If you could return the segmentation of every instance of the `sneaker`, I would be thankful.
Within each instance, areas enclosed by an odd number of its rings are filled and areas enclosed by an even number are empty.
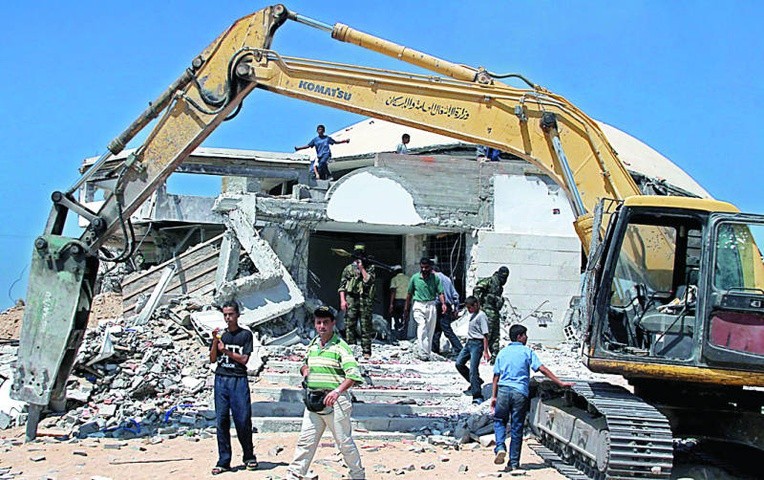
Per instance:
[[[500,465],[503,464],[506,459],[507,452],[504,450],[499,450],[496,454],[494,461],[494,464]]]

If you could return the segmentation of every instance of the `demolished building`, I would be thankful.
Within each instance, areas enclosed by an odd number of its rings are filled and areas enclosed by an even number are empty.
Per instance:
[[[198,292],[245,299],[245,311],[251,311],[251,325],[277,317],[288,318],[287,325],[304,325],[305,311],[296,308],[307,298],[310,304],[323,303],[338,308],[337,283],[348,259],[334,254],[332,249],[351,250],[352,244],[363,241],[374,258],[389,265],[401,264],[408,274],[416,272],[421,256],[432,257],[453,280],[461,295],[469,294],[478,278],[489,275],[503,264],[512,272],[505,290],[506,324],[523,323],[540,342],[555,343],[565,338],[565,326],[574,320],[583,259],[581,245],[572,225],[574,217],[565,192],[534,166],[505,153],[499,162],[475,162],[475,146],[438,135],[370,118],[332,134],[335,139],[353,138],[352,144],[334,146],[333,182],[316,181],[308,174],[309,157],[304,155],[227,149],[198,148],[177,172],[222,176],[222,191],[217,197],[174,194],[161,187],[132,218],[139,240],[139,261],[156,267],[149,271],[157,278],[159,270],[175,264],[175,294]],[[684,172],[645,144],[605,124],[601,125],[644,192],[708,197],[707,193]],[[100,190],[109,190],[106,175],[93,175],[82,188],[83,201],[97,202]],[[191,270],[177,263],[180,253],[196,245],[207,246],[206,260],[195,259]],[[389,275],[379,274],[375,312],[383,316]],[[404,132],[411,134],[410,155],[387,154]],[[134,279],[124,281],[126,312],[134,308]],[[238,272],[241,258],[251,259],[249,272]],[[142,285],[144,295],[157,284],[158,279]],[[93,162],[84,161],[83,171]]]

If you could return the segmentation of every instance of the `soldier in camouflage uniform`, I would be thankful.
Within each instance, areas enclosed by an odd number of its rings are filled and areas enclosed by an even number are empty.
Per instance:
[[[490,277],[480,279],[475,286],[473,290],[473,296],[477,298],[482,309],[488,318],[489,336],[489,344],[491,355],[490,363],[493,364],[496,356],[500,350],[500,312],[504,303],[503,292],[503,288],[509,276],[509,270],[506,266],[502,266]]]
[[[370,358],[373,333],[372,315],[375,292],[375,267],[364,261],[366,256],[365,245],[359,243],[354,246],[354,254],[357,258],[343,270],[338,291],[340,298],[340,307],[345,313],[346,340],[348,344],[358,344],[358,329],[360,325],[360,341],[364,358]]]

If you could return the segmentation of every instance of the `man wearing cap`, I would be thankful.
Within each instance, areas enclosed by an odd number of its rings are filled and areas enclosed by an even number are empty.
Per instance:
[[[352,404],[348,390],[355,385],[363,383],[357,362],[348,344],[334,332],[335,320],[332,310],[325,305],[314,310],[314,326],[318,335],[310,343],[300,371],[307,389],[326,392],[323,403],[325,407],[323,411],[313,412],[305,409],[300,433],[295,450],[294,458],[288,469],[290,479],[302,479],[307,474],[309,467],[325,429],[329,428],[349,470],[349,477],[354,480],[365,479],[365,472],[361,462],[359,451],[353,440],[351,422]]]
[[[497,355],[500,350],[500,313],[504,303],[503,290],[509,276],[509,269],[505,266],[501,266],[491,277],[487,277],[479,280],[473,290],[473,294],[478,300],[481,307],[488,318],[489,334],[489,344],[491,355],[490,363],[493,364]]]
[[[364,358],[370,358],[373,333],[372,315],[375,292],[375,267],[366,261],[366,252],[364,243],[359,243],[354,246],[354,254],[355,259],[352,263],[345,267],[342,273],[338,290],[340,298],[340,308],[345,314],[345,323],[347,344],[358,344],[358,329],[360,325],[360,341]]]
[[[417,344],[421,360],[431,360],[431,348],[437,314],[436,309],[436,299],[440,300],[442,313],[446,313],[447,307],[442,283],[432,271],[433,263],[431,259],[424,257],[420,260],[420,272],[413,275],[409,283],[404,312],[407,318],[413,299],[413,317],[417,325]]]
[[[389,314],[393,321],[393,331],[394,335],[397,340],[406,340],[408,335],[408,330],[409,318],[403,315],[410,277],[406,275],[400,265],[393,266],[394,275],[390,282],[389,307]]]

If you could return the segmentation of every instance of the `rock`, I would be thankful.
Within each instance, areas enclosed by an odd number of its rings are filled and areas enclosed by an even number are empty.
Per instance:
[[[268,454],[273,457],[278,456],[284,449],[284,447],[280,445],[278,445],[276,446],[270,450]]]
[[[81,450],[75,450],[71,453],[74,455],[78,456],[82,456],[87,457],[88,455],[89,454],[85,451]]]
[[[37,455],[32,455],[29,459],[33,462],[40,462],[46,460],[46,456],[42,454],[35,454]]]
[[[0,429],[6,429],[11,425],[12,419],[7,413],[0,411]]]
[[[420,468],[427,471],[435,469],[435,464],[431,463],[426,463],[428,464],[421,465]]]
[[[439,458],[440,461],[443,462],[448,462],[450,461],[450,457],[443,455],[442,454]]]
[[[467,465],[463,464],[459,466],[458,472],[461,473],[466,473],[469,469]]]
[[[495,436],[492,434],[488,434],[486,435],[480,436],[478,440],[481,446],[485,448],[485,447],[489,447],[493,445],[495,445]]]
[[[443,436],[444,435],[432,435],[427,438],[428,443],[432,445],[441,446],[455,446],[459,443],[455,438]]]
[[[196,422],[196,415],[194,414],[183,414],[180,419],[180,423],[183,425],[194,425]]]
[[[92,421],[87,423],[80,425],[78,431],[78,437],[83,438],[87,436],[95,433],[99,431],[101,427],[99,425],[97,421]]]
[[[99,406],[98,413],[103,416],[108,418],[109,417],[113,417],[116,413],[117,409],[117,405],[115,404],[102,404],[104,405]]]

